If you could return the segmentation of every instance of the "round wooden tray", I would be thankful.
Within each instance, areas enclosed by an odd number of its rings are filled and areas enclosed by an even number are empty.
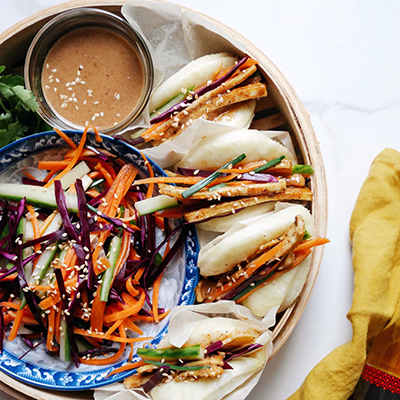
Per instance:
[[[217,27],[221,29],[234,38],[246,44],[248,54],[258,60],[262,71],[268,83],[268,99],[264,105],[269,111],[266,117],[253,123],[251,128],[262,129],[276,129],[289,131],[292,137],[297,155],[301,162],[313,165],[315,172],[311,178],[310,187],[313,193],[313,201],[311,205],[311,211],[314,217],[316,236],[326,236],[327,214],[327,190],[325,178],[325,172],[319,145],[308,115],[302,103],[285,77],[269,58],[245,38],[230,28],[207,16],[202,15]],[[74,0],[63,4],[46,9],[27,18],[0,34],[0,63],[9,68],[19,68],[23,66],[25,55],[31,41],[36,33],[45,23],[58,14],[73,8],[88,6],[102,8],[120,15],[121,5],[130,0]],[[304,288],[296,302],[281,315],[273,333],[274,349],[271,358],[286,341],[296,325],[306,305],[316,280],[323,253],[323,246],[314,249],[311,266]],[[45,390],[28,385],[15,380],[0,371],[0,389],[16,398],[26,400],[36,399],[45,400],[76,399],[93,399],[92,391],[78,392],[66,392]]]

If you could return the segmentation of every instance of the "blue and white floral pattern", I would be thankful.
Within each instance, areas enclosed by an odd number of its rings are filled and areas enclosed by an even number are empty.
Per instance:
[[[72,363],[68,365],[59,362],[49,363],[34,363],[34,357],[29,357],[29,361],[25,358],[20,359],[12,350],[12,346],[6,346],[0,357],[0,370],[21,381],[43,388],[57,390],[87,390],[117,382],[123,379],[132,373],[128,371],[114,375],[107,379],[104,378],[112,371],[126,362],[127,356],[119,362],[111,366],[84,366],[77,368]],[[0,174],[22,160],[45,151],[68,147],[63,139],[53,131],[50,131],[28,137],[12,143],[0,150]],[[198,282],[197,258],[199,247],[195,227],[190,227],[188,236],[185,245],[185,262],[181,294],[178,299],[177,305],[183,305],[194,304],[194,289]],[[103,142],[97,143],[93,134],[88,134],[87,143],[95,148],[106,150],[135,165],[144,175],[148,174],[144,161],[138,150],[126,143],[108,136],[102,136]],[[155,346],[161,339],[166,333],[168,325],[164,324],[151,342]],[[80,142],[82,132],[68,131],[67,135],[76,143]],[[149,159],[156,175],[165,175],[161,168]],[[44,351],[39,348],[32,351]]]

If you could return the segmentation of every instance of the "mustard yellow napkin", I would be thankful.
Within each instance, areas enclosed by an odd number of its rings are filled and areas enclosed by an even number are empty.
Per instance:
[[[392,149],[385,149],[373,161],[368,176],[361,189],[350,221],[350,236],[353,249],[354,289],[352,307],[347,316],[353,326],[353,336],[351,341],[335,349],[312,370],[302,385],[289,399],[322,400],[347,400],[352,393],[363,369],[367,351],[374,337],[389,323],[400,317],[400,309],[398,305],[400,297],[400,153]]]

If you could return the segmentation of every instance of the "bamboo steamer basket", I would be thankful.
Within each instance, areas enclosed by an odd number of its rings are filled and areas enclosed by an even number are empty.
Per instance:
[[[273,129],[286,130],[290,132],[300,162],[313,165],[315,172],[310,180],[310,187],[313,193],[313,199],[310,208],[314,218],[316,236],[326,236],[327,220],[327,191],[324,167],[320,150],[309,116],[297,95],[285,77],[269,58],[245,38],[229,27],[205,15],[202,15],[217,27],[246,45],[248,54],[259,61],[260,68],[268,83],[268,96],[264,101],[263,107],[267,110],[266,117],[252,123],[251,129]],[[49,8],[28,17],[0,34],[0,63],[9,68],[22,68],[27,50],[31,41],[40,28],[47,22],[58,14],[71,9],[86,6],[95,7],[119,14],[122,5],[129,0],[74,0]],[[303,289],[296,302],[281,315],[273,331],[273,350],[271,359],[282,346],[294,329],[306,305],[316,280],[323,254],[323,246],[314,249],[309,273]],[[0,371],[0,390],[16,398],[23,400],[37,399],[41,400],[84,399],[93,399],[93,391],[70,392],[47,390],[38,388],[18,381]]]

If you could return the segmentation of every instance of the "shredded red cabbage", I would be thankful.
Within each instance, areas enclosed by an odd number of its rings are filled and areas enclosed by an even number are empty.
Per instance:
[[[105,153],[99,150],[94,147],[89,145],[90,146],[86,146],[86,148],[94,152],[100,159],[104,161],[108,161],[109,160],[109,156]]]
[[[110,353],[115,353],[119,350],[118,349],[110,347],[102,346],[102,347],[91,349],[86,350],[78,353],[79,357],[81,357],[89,355],[93,357],[98,356],[104,355]]]
[[[79,216],[81,229],[81,239],[85,256],[85,260],[84,264],[87,265],[88,271],[87,285],[90,290],[94,289],[96,279],[96,275],[94,271],[91,252],[90,229],[88,221],[88,210],[86,202],[86,197],[82,182],[80,179],[76,179],[75,185],[78,201]]]
[[[234,369],[228,362],[224,361],[223,364],[223,369],[232,370]]]
[[[18,235],[16,242],[16,254],[18,258],[16,263],[16,267],[17,271],[19,284],[23,294],[26,300],[27,304],[35,319],[38,323],[44,335],[46,334],[46,329],[44,325],[36,302],[33,293],[28,285],[23,266],[22,247],[22,235]]]
[[[195,176],[206,177],[212,174],[213,172],[214,171],[210,171],[197,169],[188,168],[178,167],[176,171],[178,173],[184,176]]]
[[[265,278],[270,270],[273,268],[277,261],[273,261],[266,265],[261,266],[257,273],[256,273],[250,277],[244,282],[240,285],[229,292],[222,297],[222,300],[230,300],[232,299],[243,290],[249,286],[252,283],[264,277]]]
[[[36,180],[35,179],[31,179],[23,176],[21,180],[23,184],[35,186],[44,186],[45,184],[45,182]]]
[[[170,233],[164,240],[155,250],[152,254],[152,256],[148,266],[143,276],[143,280],[145,288],[149,289],[157,278],[166,267],[183,243],[186,238],[188,231],[187,224],[186,223],[179,225],[174,229]],[[172,247],[166,255],[164,255],[163,259],[158,267],[154,269],[150,268],[154,265],[156,255],[160,250],[180,228],[182,230],[178,238]]]
[[[224,361],[228,362],[231,361],[236,358],[240,357],[244,355],[259,349],[263,347],[264,346],[258,343],[254,343],[245,347],[234,353]]]
[[[148,393],[163,380],[164,376],[164,374],[169,372],[169,367],[167,366],[162,366],[143,386],[143,390],[147,393]]]
[[[100,217],[108,221],[118,228],[122,228],[130,233],[134,233],[137,231],[133,229],[128,224],[122,221],[118,218],[113,218],[109,216],[102,213],[95,208],[91,205],[87,203],[87,208],[98,215]]]
[[[26,355],[37,347],[44,343],[45,341],[45,339],[44,339],[34,344],[32,342],[30,346],[25,338],[25,342],[28,346],[30,348],[18,358],[21,359],[26,356]]]
[[[254,173],[255,174],[247,173],[243,173],[242,175],[241,173],[239,180],[245,180],[257,182],[271,183],[275,183],[279,180],[274,176],[270,174]]]
[[[3,343],[5,331],[4,318],[3,311],[3,307],[1,307],[0,310],[0,353],[3,354]]]
[[[217,341],[213,343],[212,343],[205,348],[207,354],[213,353],[214,352],[222,348],[223,346],[223,342],[220,340]]]

